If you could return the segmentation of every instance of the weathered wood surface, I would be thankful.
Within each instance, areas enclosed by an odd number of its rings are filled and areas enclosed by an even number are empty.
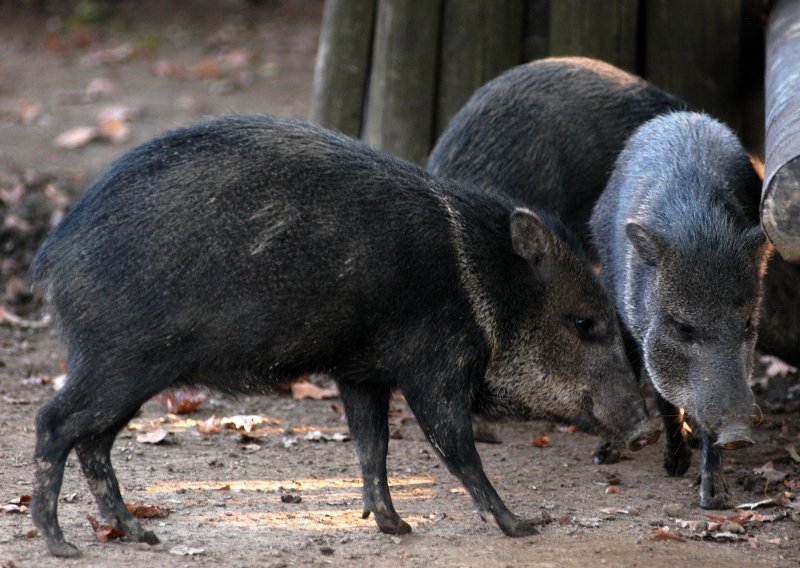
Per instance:
[[[524,4],[522,0],[445,0],[442,22],[437,104],[436,113],[436,135],[442,132],[455,114],[478,88],[508,68],[521,63],[523,47]]]
[[[791,262],[800,263],[800,2],[793,0],[777,0],[773,4],[769,17],[767,36],[766,81],[766,120],[765,173],[762,197],[762,223],[768,236],[784,259]]]
[[[325,4],[315,70],[312,98],[309,119],[326,127],[333,128],[357,138],[361,133],[363,110],[369,67],[373,24],[375,12],[375,0],[327,0]]]
[[[646,38],[644,74],[648,80],[683,99],[695,108],[701,109],[723,120],[735,130],[740,130],[741,110],[737,100],[740,87],[740,31],[742,23],[742,2],[730,0],[646,0],[644,5]]]
[[[550,30],[549,35],[550,55],[579,55],[600,59],[634,73],[637,73],[637,30],[639,6],[638,0],[553,0],[550,4]]]
[[[433,136],[439,23],[441,4],[439,0],[378,0],[375,34],[365,121],[362,136],[367,143],[398,156],[422,164],[426,159]]]

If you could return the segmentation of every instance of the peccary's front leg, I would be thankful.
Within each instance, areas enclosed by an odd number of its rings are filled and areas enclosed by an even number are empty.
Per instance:
[[[679,476],[684,474],[689,468],[691,461],[691,451],[689,443],[684,439],[682,424],[679,420],[679,409],[663,398],[660,394],[656,393],[656,402],[664,423],[666,444],[664,456],[664,467],[670,476]]]
[[[525,536],[539,533],[536,527],[542,522],[519,519],[508,510],[484,473],[479,455],[475,447],[472,429],[469,394],[466,389],[454,389],[437,393],[425,391],[419,384],[413,387],[402,389],[408,403],[415,415],[420,426],[437,453],[447,466],[448,470],[460,480],[470,494],[484,520],[493,517],[503,533],[509,536]]]
[[[363,484],[363,519],[373,513],[379,528],[382,532],[392,534],[403,534],[411,532],[411,527],[399,517],[393,506],[388,485],[386,462],[389,436],[388,415],[390,392],[387,387],[362,384],[349,384],[343,381],[338,384],[351,435],[354,441],[362,468]]]
[[[700,506],[704,509],[725,509],[730,507],[728,500],[728,489],[724,479],[722,470],[721,449],[714,447],[715,438],[703,430],[702,436],[703,444],[703,452],[700,470]]]

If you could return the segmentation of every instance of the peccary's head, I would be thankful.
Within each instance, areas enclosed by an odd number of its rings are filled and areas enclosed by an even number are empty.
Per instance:
[[[696,210],[685,215],[694,219],[676,219],[673,223],[682,225],[665,236],[644,223],[629,221],[625,227],[626,236],[632,247],[628,254],[630,283],[626,295],[626,321],[636,321],[636,334],[641,343],[645,367],[656,389],[669,401],[684,408],[702,428],[716,437],[718,446],[729,449],[750,445],[749,426],[755,400],[747,383],[752,370],[760,307],[762,279],[768,254],[768,246],[760,226],[742,230],[722,214]]]
[[[543,213],[534,213],[526,209],[517,209],[510,219],[510,233],[513,250],[518,257],[522,284],[512,294],[519,299],[507,319],[515,322],[495,349],[485,381],[496,402],[505,407],[501,413],[543,418],[571,423],[585,431],[618,435],[634,450],[656,440],[660,432],[647,415],[634,374],[625,353],[622,337],[611,299],[603,288],[577,240],[559,221]]]

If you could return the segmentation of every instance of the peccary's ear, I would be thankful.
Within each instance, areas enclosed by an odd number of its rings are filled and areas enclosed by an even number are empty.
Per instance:
[[[512,243],[515,253],[534,264],[538,263],[551,253],[551,243],[548,229],[542,220],[530,210],[522,208],[516,208],[512,214],[510,220],[510,230]]]
[[[635,249],[637,254],[644,263],[651,266],[656,266],[665,253],[666,245],[661,237],[653,231],[635,222],[628,222],[625,227],[625,231],[628,239]]]

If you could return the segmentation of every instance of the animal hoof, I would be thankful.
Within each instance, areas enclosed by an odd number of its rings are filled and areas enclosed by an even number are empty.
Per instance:
[[[524,519],[518,521],[514,526],[504,532],[507,536],[514,537],[522,537],[539,534],[539,531],[537,527],[541,525],[543,521],[539,520]]]
[[[138,537],[138,541],[146,543],[150,545],[155,545],[160,543],[160,540],[153,531],[146,530]]]
[[[388,534],[394,534],[398,535],[407,534],[412,532],[412,527],[407,523],[398,517],[395,519],[379,519],[379,528],[381,532]]]
[[[680,476],[688,471],[691,461],[691,452],[686,446],[682,445],[673,451],[668,447],[664,457],[664,467],[670,477]]]
[[[81,556],[79,549],[75,546],[63,540],[57,541],[48,541],[46,544],[49,552],[53,555],[58,557],[73,558]]]

